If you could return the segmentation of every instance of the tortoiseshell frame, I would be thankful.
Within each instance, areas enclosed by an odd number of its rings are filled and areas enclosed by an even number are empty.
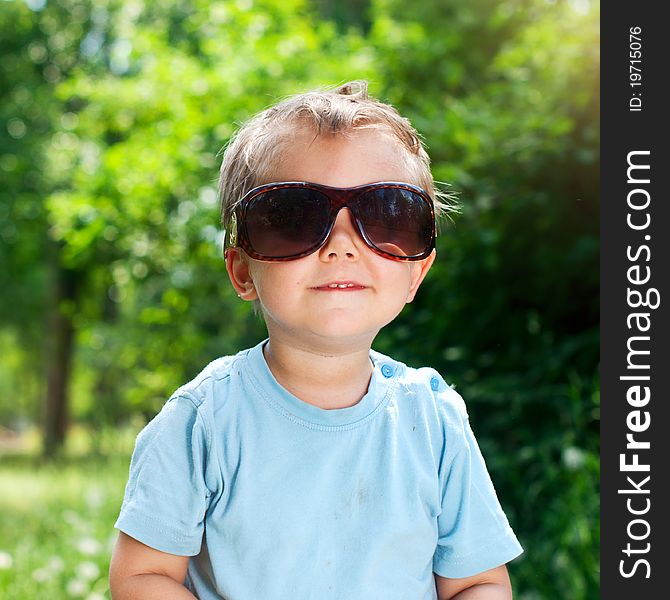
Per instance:
[[[229,228],[224,239],[224,257],[230,247],[241,247],[249,257],[266,262],[278,262],[298,259],[312,254],[325,244],[331,232],[340,208],[349,207],[352,200],[374,189],[387,188],[399,188],[414,192],[426,202],[431,211],[431,240],[426,250],[418,255],[398,256],[387,253],[375,246],[367,236],[355,211],[351,211],[354,225],[358,233],[368,247],[377,254],[385,258],[398,261],[418,261],[427,258],[435,247],[436,232],[434,208],[432,200],[424,190],[411,184],[400,182],[381,182],[346,188],[331,187],[314,183],[313,182],[278,182],[261,185],[250,190],[235,207]],[[300,254],[281,257],[267,257],[255,251],[249,241],[246,229],[246,209],[251,200],[262,193],[287,188],[316,190],[328,197],[330,204],[329,224],[322,241],[316,246]]]

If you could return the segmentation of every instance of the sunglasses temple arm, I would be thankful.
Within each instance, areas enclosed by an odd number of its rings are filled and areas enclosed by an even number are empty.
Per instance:
[[[227,252],[228,249],[236,246],[238,241],[238,231],[237,216],[235,211],[231,217],[230,223],[228,228],[224,230],[224,233],[222,245],[223,255],[225,259]]]

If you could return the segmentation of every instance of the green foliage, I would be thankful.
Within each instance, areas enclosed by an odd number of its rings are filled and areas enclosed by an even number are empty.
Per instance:
[[[392,0],[335,2],[295,0],[139,3],[129,0],[88,3],[63,0],[45,3],[3,2],[0,10],[1,80],[0,111],[0,285],[0,353],[0,419],[7,424],[37,418],[42,390],[44,314],[49,305],[47,272],[55,265],[78,275],[78,297],[62,310],[74,316],[78,339],[73,388],[75,418],[100,426],[122,423],[129,414],[153,415],[170,393],[214,358],[252,345],[265,333],[261,321],[232,293],[221,258],[216,189],[219,153],[239,123],[286,94],[357,78],[369,78],[373,94],[394,104],[425,135],[436,180],[448,182],[462,204],[462,213],[440,230],[437,262],[414,302],[376,340],[375,347],[413,365],[431,364],[465,396],[475,431],[511,523],[526,548],[526,556],[510,568],[518,598],[595,598],[598,579],[598,137],[598,12],[593,3],[531,0],[485,0],[408,3]]]
[[[6,366],[0,368],[0,388],[4,398],[12,398],[11,390],[20,385],[26,393],[25,381],[30,380],[33,394],[39,371],[34,357],[38,349],[43,322],[39,315],[42,304],[40,291],[44,284],[45,272],[43,257],[45,253],[45,214],[40,200],[45,188],[38,168],[40,149],[51,129],[51,122],[58,118],[58,113],[50,108],[48,86],[43,78],[45,48],[44,43],[45,35],[32,19],[30,11],[24,6],[4,1],[0,7],[0,287],[0,320],[3,330],[0,336],[0,353]],[[16,408],[0,403],[0,417],[11,416],[17,418],[29,405],[34,410],[37,404],[34,397],[29,400],[23,397]],[[24,372],[24,377],[14,377],[18,355]],[[14,347],[20,338],[21,348]]]

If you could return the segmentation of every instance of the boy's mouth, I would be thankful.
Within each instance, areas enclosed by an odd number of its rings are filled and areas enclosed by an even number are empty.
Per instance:
[[[354,281],[334,281],[326,283],[314,287],[313,289],[320,291],[355,291],[364,289],[368,287]]]

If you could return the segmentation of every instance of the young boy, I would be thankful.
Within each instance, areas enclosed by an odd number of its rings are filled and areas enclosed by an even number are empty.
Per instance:
[[[221,170],[222,216],[226,231],[226,265],[231,282],[242,300],[255,302],[266,322],[269,339],[234,356],[219,358],[173,395],[156,418],[139,434],[117,528],[121,531],[110,567],[112,598],[266,600],[359,600],[510,599],[511,589],[505,564],[522,551],[501,509],[471,430],[462,398],[431,368],[414,369],[370,349],[375,335],[412,300],[435,258],[435,213],[445,208],[435,195],[428,158],[413,127],[391,107],[368,97],[365,82],[354,82],[333,90],[290,97],[247,122],[227,148]]]

